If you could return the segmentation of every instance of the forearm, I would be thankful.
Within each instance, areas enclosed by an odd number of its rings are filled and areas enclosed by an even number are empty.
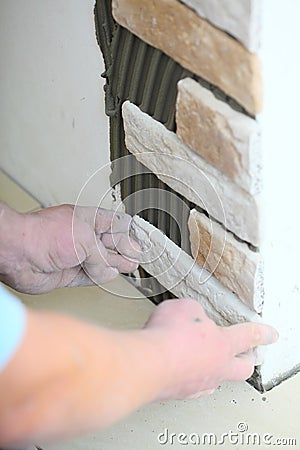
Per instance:
[[[127,331],[114,331],[93,327],[67,317],[51,314],[29,312],[28,317],[28,327],[23,343],[14,358],[0,376],[0,446],[9,444],[20,445],[71,436],[83,432],[107,426],[144,404],[155,399],[167,383],[165,361],[164,355],[159,351],[159,342],[154,333],[147,330]]]

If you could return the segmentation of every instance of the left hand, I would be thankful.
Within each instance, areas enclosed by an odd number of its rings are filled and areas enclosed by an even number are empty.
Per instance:
[[[83,286],[106,283],[114,278],[120,273],[128,273],[134,271],[138,266],[137,258],[140,252],[138,244],[129,237],[129,230],[131,217],[126,214],[94,207],[84,207],[68,205],[63,205],[25,214],[17,214],[20,221],[19,228],[19,255],[17,255],[14,270],[2,280],[20,292],[35,294],[48,292],[56,288],[79,286]]]

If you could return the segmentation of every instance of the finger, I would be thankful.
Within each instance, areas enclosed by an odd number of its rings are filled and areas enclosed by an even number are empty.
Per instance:
[[[241,353],[246,352],[250,349],[255,347],[259,345],[268,345],[276,342],[278,338],[278,334],[276,330],[272,327],[268,325],[255,323],[242,323],[223,328],[223,332],[227,335],[231,342],[231,345],[234,355],[237,355]]]
[[[121,273],[128,273],[132,272],[136,270],[139,264],[135,261],[129,260],[124,257],[121,255],[116,254],[108,253],[107,259],[108,263],[110,266],[115,268]]]
[[[91,285],[95,284],[97,285],[101,285],[105,283],[109,282],[116,278],[119,274],[119,272],[117,268],[106,266],[108,267],[100,268],[98,264],[98,266],[94,268],[91,268],[91,266],[85,267],[85,265],[84,264],[83,269],[83,270],[91,281]],[[86,284],[87,287],[90,284]]]
[[[238,356],[233,359],[228,371],[227,376],[225,381],[244,381],[251,377],[253,373],[255,365],[255,356],[252,350],[246,354]]]
[[[101,281],[99,281],[99,284],[103,284],[109,282],[113,280],[119,275],[119,271],[115,268],[111,267],[106,267],[102,272],[101,277]]]
[[[118,251],[122,255],[133,258],[138,259],[141,254],[141,249],[138,243],[127,235],[123,233],[113,233],[115,234],[104,233],[101,238],[101,240],[105,247],[109,249]]]
[[[116,211],[101,209],[103,208],[99,208],[95,217],[95,234],[108,233],[112,233],[127,232],[129,235],[130,224],[132,219],[130,215]]]
[[[61,287],[68,287],[93,286],[95,283],[87,274],[81,267],[79,271],[78,268],[73,268],[66,271],[69,273],[64,274],[63,278]]]
[[[100,241],[91,248],[89,254],[83,263],[82,266],[87,275],[93,280],[95,284],[103,283],[111,280],[115,278],[118,274],[118,270],[110,265],[108,259],[108,253],[106,249]]]

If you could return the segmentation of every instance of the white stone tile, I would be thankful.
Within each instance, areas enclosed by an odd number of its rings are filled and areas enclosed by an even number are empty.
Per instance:
[[[180,141],[176,134],[168,130],[160,123],[156,121],[129,102],[125,102],[123,106],[123,114],[125,130],[125,139],[128,150],[135,155],[137,159],[152,171],[163,181],[175,190],[197,205],[206,210],[213,218],[222,223],[231,231],[242,239],[256,246],[260,243],[260,226],[259,197],[250,195],[234,183],[201,157]]]
[[[255,52],[259,49],[261,37],[261,9],[263,0],[185,0],[181,0],[198,13],[201,17],[205,18],[213,24],[227,32],[242,42],[250,51]]]

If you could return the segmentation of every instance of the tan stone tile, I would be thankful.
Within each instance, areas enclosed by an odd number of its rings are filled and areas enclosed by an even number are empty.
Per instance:
[[[254,119],[234,110],[227,104],[217,99],[211,92],[192,79],[187,78],[178,82],[178,92],[176,118],[177,128],[177,134],[182,141],[203,157],[207,161],[212,164],[248,192],[254,195],[260,192],[262,183],[261,178],[262,157],[260,131],[260,126]]]
[[[188,223],[190,232],[191,251],[194,258],[200,266],[204,268],[214,275],[222,284],[237,295],[244,303],[257,312],[261,312],[263,304],[263,284],[262,261],[260,255],[249,249],[248,245],[237,240],[219,224],[211,220],[205,215],[192,209]]]

